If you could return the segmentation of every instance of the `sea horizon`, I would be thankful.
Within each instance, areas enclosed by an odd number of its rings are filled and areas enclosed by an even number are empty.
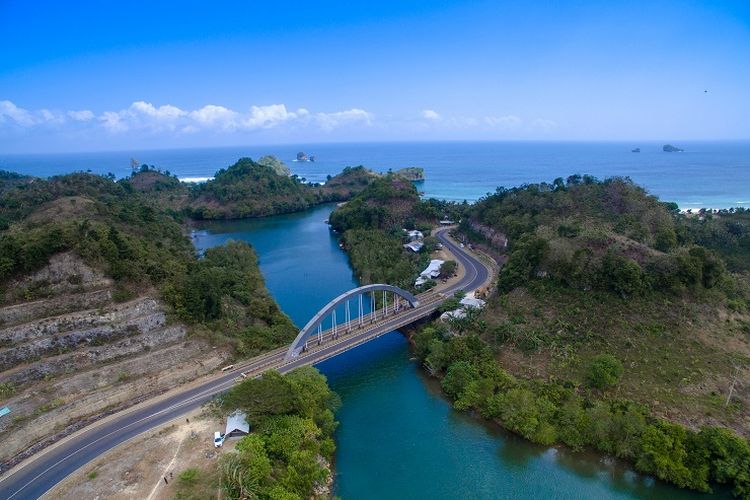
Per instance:
[[[475,201],[501,187],[512,187],[530,183],[551,182],[554,178],[588,174],[599,178],[628,177],[664,201],[674,201],[683,209],[750,207],[750,193],[742,186],[750,186],[750,140],[662,141],[638,141],[506,140],[496,141],[474,140],[319,142],[236,146],[198,146],[194,147],[73,152],[63,153],[0,154],[0,169],[41,177],[48,177],[82,170],[124,178],[131,173],[131,159],[137,159],[139,164],[148,164],[188,182],[199,182],[212,178],[217,171],[230,166],[242,157],[258,158],[268,154],[275,156],[287,164],[293,173],[311,182],[325,182],[328,175],[334,175],[346,167],[362,165],[379,172],[414,166],[424,168],[426,180],[418,186],[424,196],[455,201]],[[316,162],[295,162],[298,151],[316,155]],[[667,143],[683,148],[684,152],[668,153],[661,150]],[[641,153],[631,152],[640,147]]]
[[[0,152],[0,159],[7,157],[33,156],[78,155],[108,153],[153,152],[185,150],[225,149],[248,148],[303,147],[320,145],[324,146],[360,144],[364,145],[393,144],[431,144],[456,143],[503,144],[527,143],[572,144],[633,144],[633,147],[638,147],[636,143],[662,145],[670,144],[678,146],[682,144],[693,143],[750,143],[750,138],[695,139],[672,139],[668,140],[644,139],[510,139],[424,139],[396,140],[351,140],[302,142],[298,141],[270,142],[259,144],[233,144],[186,146],[127,148],[114,148],[75,150],[63,150],[40,152]]]

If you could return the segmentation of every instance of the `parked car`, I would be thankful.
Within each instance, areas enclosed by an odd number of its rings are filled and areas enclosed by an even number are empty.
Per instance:
[[[216,431],[214,435],[214,446],[218,448],[222,446],[225,438],[225,435],[220,433],[219,431]]]

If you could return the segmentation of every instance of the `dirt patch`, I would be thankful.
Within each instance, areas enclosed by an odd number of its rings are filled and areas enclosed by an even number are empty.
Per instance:
[[[213,446],[213,432],[223,429],[223,422],[204,416],[197,411],[161,427],[156,428],[115,448],[78,470],[44,495],[42,499],[129,499],[133,498],[155,500],[173,498],[180,484],[179,474],[189,469],[196,469],[199,474],[213,474],[219,456],[233,449],[236,441],[227,441],[221,449]],[[217,498],[218,490],[204,492],[207,498]]]

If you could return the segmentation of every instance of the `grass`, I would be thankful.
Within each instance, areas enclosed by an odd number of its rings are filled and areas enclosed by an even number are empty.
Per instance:
[[[698,424],[718,421],[744,434],[742,420],[750,415],[750,403],[740,395],[728,407],[724,406],[730,375],[735,364],[750,366],[750,337],[744,331],[748,317],[735,313],[723,313],[727,310],[710,295],[695,299],[670,297],[658,294],[636,299],[624,300],[605,292],[562,289],[553,283],[535,280],[526,287],[494,300],[482,316],[487,324],[483,337],[493,346],[502,365],[515,374],[526,377],[549,377],[584,385],[586,380],[586,370],[594,356],[604,353],[613,354],[624,366],[623,379],[611,395],[628,398],[647,404],[655,414],[694,427]]]
[[[173,498],[184,500],[215,498],[221,497],[221,492],[219,488],[219,482],[218,469],[215,462],[206,469],[189,468],[181,472],[176,483],[176,490]]]

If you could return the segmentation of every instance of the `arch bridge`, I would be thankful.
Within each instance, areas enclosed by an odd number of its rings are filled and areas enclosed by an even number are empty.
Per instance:
[[[301,330],[288,349],[284,360],[290,361],[306,350],[310,342],[320,345],[326,339],[336,339],[341,335],[365,328],[379,320],[386,317],[396,315],[410,308],[417,308],[421,303],[413,294],[396,286],[385,284],[370,284],[350,290],[338,296],[323,307]],[[324,328],[327,319],[330,320],[330,328]],[[343,321],[339,323],[341,313]]]

